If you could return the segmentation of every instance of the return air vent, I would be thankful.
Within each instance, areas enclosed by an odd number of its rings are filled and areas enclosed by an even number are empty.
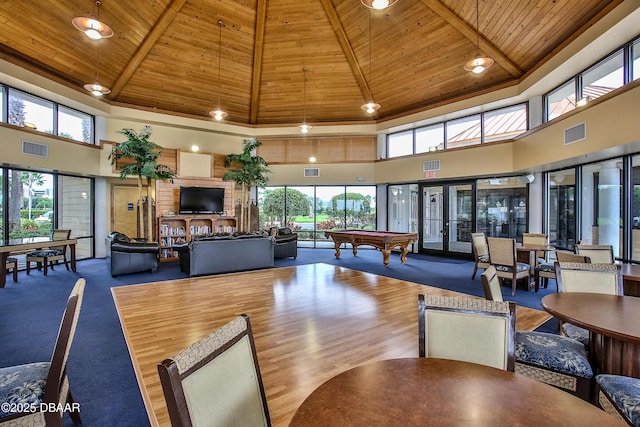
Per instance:
[[[579,124],[569,128],[564,129],[564,144],[566,145],[581,141],[586,140],[586,121]]]
[[[304,177],[319,177],[320,175],[319,168],[304,168]]]
[[[423,172],[440,170],[440,160],[429,160],[423,162]]]
[[[22,154],[30,155],[44,158],[48,158],[48,145],[42,144],[37,143],[23,140],[22,143]]]

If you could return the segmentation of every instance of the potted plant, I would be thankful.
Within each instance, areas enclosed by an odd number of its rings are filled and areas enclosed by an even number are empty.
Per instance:
[[[117,132],[126,136],[127,140],[115,146],[109,156],[112,166],[119,160],[123,160],[120,171],[120,178],[124,179],[130,176],[137,176],[139,194],[138,201],[139,208],[138,217],[138,230],[142,230],[144,237],[151,241],[153,234],[153,222],[151,206],[151,185],[154,179],[167,180],[172,182],[176,175],[168,166],[156,163],[160,153],[161,146],[150,141],[149,138],[152,132],[151,127],[145,126],[139,133],[132,129],[125,128]],[[145,231],[144,226],[143,197],[143,178],[146,179],[147,187],[147,212],[148,226]]]
[[[256,139],[245,139],[243,142],[243,151],[239,154],[230,154],[226,157],[224,166],[228,169],[223,176],[222,180],[229,181],[233,181],[241,187],[241,197],[240,201],[241,205],[240,214],[239,231],[250,231],[251,226],[250,191],[252,186],[264,188],[269,180],[267,174],[272,172],[268,168],[267,162],[261,157],[255,154],[255,150],[262,144]]]

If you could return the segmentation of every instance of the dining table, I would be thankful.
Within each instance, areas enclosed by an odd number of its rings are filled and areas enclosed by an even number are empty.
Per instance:
[[[555,246],[534,244],[527,243],[526,245],[518,242],[516,245],[516,249],[517,257],[519,262],[525,262],[530,265],[530,274],[531,280],[529,284],[529,289],[533,288],[537,291],[537,284],[533,280],[535,273],[535,269],[538,263],[538,254],[541,252],[552,252],[556,250]]]
[[[617,426],[627,425],[597,407],[562,390],[513,372],[473,363],[437,358],[401,358],[370,362],[345,371],[321,384],[304,400],[295,413],[289,427],[314,426],[353,426],[394,425],[411,426],[510,425]]]
[[[623,280],[624,295],[640,297],[640,264],[623,263],[620,264],[621,268],[621,272]]]
[[[544,310],[562,321],[567,322],[588,330],[590,335],[589,344],[589,355],[592,363],[598,372],[640,378],[640,298],[635,297],[595,293],[563,292],[546,295],[542,298],[541,303]]]
[[[8,257],[12,254],[26,253],[26,251],[37,250],[53,246],[69,246],[70,250],[70,264],[72,271],[76,272],[76,251],[77,239],[54,240],[49,237],[33,237],[31,238],[5,240],[0,240],[0,265],[5,265]],[[4,288],[6,284],[6,274],[0,274],[0,288]]]

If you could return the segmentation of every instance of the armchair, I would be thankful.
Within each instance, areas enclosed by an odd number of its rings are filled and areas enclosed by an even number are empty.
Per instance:
[[[283,258],[290,257],[297,258],[297,243],[298,235],[288,227],[272,227],[269,231],[269,235],[275,238],[274,254],[274,258]]]
[[[154,272],[158,269],[159,244],[155,242],[140,241],[135,239],[130,238],[124,234],[117,232],[113,232],[105,239],[106,247],[106,258],[107,264],[110,269],[112,277],[118,275],[145,271],[150,270]]]

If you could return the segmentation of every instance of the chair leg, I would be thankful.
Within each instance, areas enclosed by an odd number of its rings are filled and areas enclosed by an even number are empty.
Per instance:
[[[512,296],[515,295],[516,291],[517,283],[516,274],[514,274],[512,280]]]
[[[30,273],[31,266],[31,262],[27,259],[26,264],[26,274],[29,275]]]
[[[70,270],[68,263],[68,260],[67,260],[65,255],[64,262],[65,266],[67,271],[71,271]]]
[[[18,282],[18,270],[17,261],[14,265],[12,273],[13,280],[14,282]]]
[[[535,286],[534,284],[534,289],[536,293],[539,291],[539,280],[540,282],[539,272],[536,270],[534,274],[534,280]]]
[[[44,257],[43,267],[44,269],[44,276],[47,276],[48,272],[48,266],[49,262],[47,258],[48,257]]]
[[[73,410],[69,412],[69,415],[75,425],[81,424],[82,422],[81,417],[79,411]],[[76,407],[75,402],[72,395],[70,389],[68,392],[67,399],[67,404],[71,404],[72,409]]]
[[[477,263],[474,267],[474,269],[472,275],[472,280],[474,280],[478,269]]]

